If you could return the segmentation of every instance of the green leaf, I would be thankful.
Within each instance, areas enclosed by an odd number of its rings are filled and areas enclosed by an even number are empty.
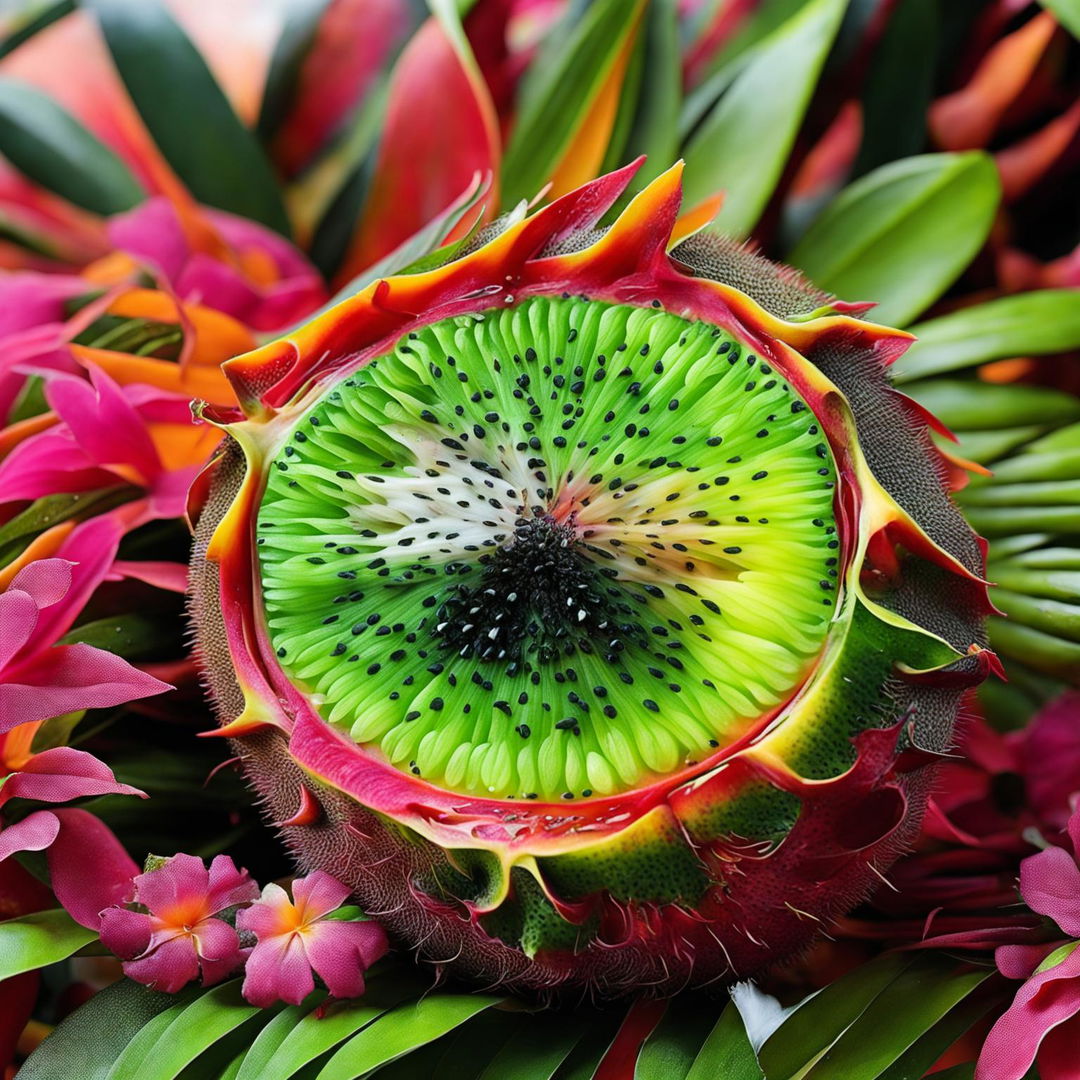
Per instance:
[[[112,652],[129,660],[145,658],[177,642],[179,635],[177,627],[168,625],[160,616],[146,615],[130,612],[89,622],[76,627],[59,640],[59,644],[83,643]]]
[[[1040,0],[1041,5],[1052,12],[1060,24],[1067,28],[1076,38],[1080,39],[1080,0]]]
[[[920,153],[926,142],[926,116],[933,92],[933,83],[939,50],[939,14],[936,0],[901,0],[888,22],[882,39],[870,63],[862,100],[863,113],[862,138],[853,171],[855,177],[895,159]]]
[[[745,1029],[740,1013],[733,1003],[729,1003],[704,1042],[685,1080],[761,1080],[763,1075]]]
[[[375,1021],[390,1009],[394,1002],[377,996],[370,988],[364,999],[335,1005],[322,1015],[316,1009],[304,1009],[305,1014],[289,1009],[261,1032],[248,1054],[249,1061],[245,1061],[238,1080],[287,1080],[318,1057]],[[286,1015],[295,1017],[293,1028],[275,1045],[279,1030],[278,1022]]]
[[[488,995],[469,994],[433,994],[416,1002],[399,1006],[351,1038],[330,1059],[318,1075],[318,1080],[350,1080],[391,1061],[446,1034],[478,1013],[498,1003],[503,999]]]
[[[70,520],[81,520],[93,513],[99,513],[119,505],[137,492],[134,488],[114,487],[93,491],[69,494],[62,493],[46,496],[36,500],[27,508],[0,527],[0,562],[7,562],[25,548],[35,536],[57,524]]]
[[[602,171],[611,171],[643,154],[647,159],[631,182],[626,197],[645,186],[674,162],[678,156],[678,137],[679,112],[682,96],[676,0],[652,0],[645,12],[643,28],[636,44],[631,66],[638,65],[638,73],[628,72],[620,109],[627,109],[625,138],[613,135]],[[632,96],[626,91],[634,78],[636,89]]]
[[[1039,425],[1045,428],[1080,419],[1080,399],[1049,388],[1018,384],[1002,385],[959,380],[935,379],[908,386],[905,391],[936,415],[949,427],[957,431],[993,431],[1025,425]]]
[[[166,160],[198,201],[246,217],[288,236],[290,226],[270,164],[254,135],[241,123],[199,52],[159,0],[85,0],[87,7],[97,16],[116,67],[135,105]]]
[[[720,231],[740,237],[749,233],[767,204],[780,177],[846,7],[847,0],[810,0],[758,48],[701,124],[686,147],[685,199],[688,206],[722,190],[726,198],[715,223]]]
[[[58,908],[33,913],[0,922],[0,981],[23,972],[34,970],[65,959],[98,937],[97,933],[76,923],[65,910]]]
[[[5,57],[36,34],[75,9],[74,0],[57,0],[51,3],[33,3],[25,6],[25,10],[15,17],[7,17],[6,22],[8,33],[0,43],[0,58]]]
[[[964,309],[909,327],[918,339],[892,368],[895,381],[903,382],[953,371],[1005,358],[1048,354],[1080,348],[1080,304],[1076,290],[1061,289],[1030,292],[1006,297]]]
[[[285,7],[283,26],[271,57],[256,127],[257,134],[264,143],[272,138],[288,111],[303,63],[315,39],[317,29],[330,0],[291,0]]]
[[[692,999],[676,998],[670,1002],[666,1013],[644,1042],[635,1067],[634,1080],[682,1080],[688,1073],[711,1030],[715,1027],[716,1006]]]
[[[572,30],[552,63],[536,68],[535,77],[523,83],[518,104],[518,115],[507,147],[502,169],[502,190],[504,203],[512,204],[523,198],[531,199],[550,176],[569,148],[574,136],[632,29],[638,4],[635,0],[595,0]]]
[[[519,1029],[495,1056],[481,1075],[481,1080],[549,1080],[578,1043],[586,1029],[586,1020],[563,1015],[535,1014],[524,1018]]]
[[[953,975],[954,962],[942,956],[928,955],[919,958],[880,993],[805,1075],[805,1080],[875,1080],[948,1013],[995,973],[992,967]]]
[[[0,151],[19,171],[48,190],[89,211],[104,215],[116,214],[132,208],[145,198],[144,192],[121,159],[50,98],[34,88],[4,77],[0,82]]]
[[[914,957],[895,953],[882,955],[832,983],[803,1003],[759,1048],[758,1059],[768,1080],[789,1080],[826,1049],[860,1016],[881,993],[914,963]]]
[[[1000,181],[992,158],[981,152],[915,156],[883,166],[849,186],[816,218],[786,260],[806,273],[817,286],[848,300],[871,300],[879,304],[872,315],[876,321],[904,326],[930,305],[956,280],[985,242],[1000,199]]]
[[[95,994],[87,1003],[70,1014],[38,1047],[20,1069],[19,1080],[105,1080],[114,1062],[143,1028],[167,1010],[181,1011],[199,991],[189,990],[177,995],[158,993],[125,979]]]
[[[109,1080],[173,1080],[192,1062],[222,1038],[259,1013],[268,1020],[270,1015],[244,1001],[240,994],[241,980],[235,979],[207,991],[181,1010],[159,1034],[154,1043],[147,1048],[130,1046],[118,1060],[109,1075]]]

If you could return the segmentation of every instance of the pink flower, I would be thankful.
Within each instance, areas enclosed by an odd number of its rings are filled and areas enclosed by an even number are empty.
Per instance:
[[[976,1068],[976,1080],[1019,1080],[1037,1059],[1041,1080],[1073,1080],[1076,1076],[1076,1048],[1080,1043],[1080,942],[1074,940],[1047,946],[1006,945],[994,954],[1000,971],[1009,978],[1026,978],[1009,1009],[998,1019],[986,1039]],[[1080,851],[1080,810],[1073,813],[1068,828],[1074,854],[1055,846],[1022,861],[1019,888],[1029,908],[1052,919],[1064,933],[1073,938],[1080,937],[1080,872],[1075,855]]]
[[[199,210],[210,250],[196,248],[178,210],[164,197],[150,199],[132,211],[108,219],[107,231],[110,243],[139,262],[157,269],[181,299],[220,310],[257,331],[279,330],[306,317],[328,298],[319,274],[302,253],[281,236],[252,221],[212,209]]]
[[[129,484],[144,489],[145,498],[124,508],[123,516],[129,529],[155,518],[179,517],[183,514],[187,490],[219,436],[193,424],[188,399],[141,385],[120,386],[102,371],[91,368],[90,381],[62,373],[49,374],[45,394],[59,422],[19,443],[0,465],[0,491],[3,502],[34,499],[60,492],[71,493]]]
[[[217,915],[231,907],[246,903],[258,895],[258,886],[225,855],[216,856],[208,871],[201,858],[179,853],[157,868],[135,877],[132,901],[148,909],[148,913],[117,906],[101,912],[101,940],[106,947],[124,959],[124,974],[157,990],[174,993],[201,974],[204,986],[216,983],[242,965],[244,955],[235,929]]]
[[[324,872],[316,871],[293,882],[293,901],[279,885],[267,884],[259,901],[237,914],[237,926],[254,934],[258,940],[248,959],[242,992],[247,1001],[264,1008],[279,1000],[296,1005],[314,989],[313,968],[335,998],[352,998],[364,994],[364,970],[386,953],[388,945],[384,930],[372,921],[353,921],[330,917],[349,896],[349,888]]]
[[[109,518],[97,518],[76,528],[59,549],[59,558],[38,560],[23,567],[0,596],[0,734],[27,722],[41,720],[79,709],[107,707],[163,692],[170,686],[140,671],[115,654],[85,644],[55,645],[56,640],[67,632],[91,593],[109,572],[119,537],[118,526]]]

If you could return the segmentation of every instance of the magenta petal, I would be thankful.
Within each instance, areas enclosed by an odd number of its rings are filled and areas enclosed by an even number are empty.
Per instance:
[[[55,840],[61,825],[54,812],[44,811],[36,811],[20,821],[3,829],[0,833],[0,863],[18,851],[39,851],[48,848]]]
[[[314,979],[298,934],[258,942],[247,959],[242,994],[251,1004],[266,1007],[279,1000],[292,1004],[299,1004],[314,988]]]
[[[260,939],[271,938],[277,934],[280,923],[279,914],[287,907],[292,906],[287,893],[277,884],[269,883],[262,890],[261,898],[249,907],[241,910],[237,914],[237,926],[254,934]]]
[[[1018,735],[1029,801],[1040,819],[1060,828],[1065,826],[1069,813],[1071,798],[1080,788],[1080,691],[1071,689],[1040,710],[1026,730]]]
[[[330,875],[320,871],[315,871],[305,877],[294,880],[292,890],[295,906],[301,910],[305,922],[310,922],[340,907],[350,894],[348,887]]]
[[[38,619],[38,607],[31,596],[25,592],[10,588],[0,596],[0,672],[27,643],[30,639]]]
[[[368,922],[324,921],[309,930],[305,941],[308,959],[333,996],[340,998],[358,997],[364,993],[364,973],[369,965],[387,952],[388,945],[385,933],[377,923]]]
[[[91,754],[68,747],[57,747],[34,755],[22,770],[12,775],[0,789],[0,804],[13,797],[18,797],[50,802],[61,802],[80,797],[108,794],[123,794],[144,795],[138,789],[117,782],[110,769]]]
[[[238,870],[231,858],[224,855],[217,855],[210,865],[208,876],[208,893],[211,911],[216,912],[232,906],[254,900],[259,894],[259,887],[251,878],[246,870]]]
[[[171,686],[140,671],[115,654],[83,643],[46,649],[33,661],[20,665],[10,676],[19,679],[0,686],[0,732],[32,720],[42,720],[80,709],[108,707],[164,692]]]
[[[59,558],[49,558],[35,561],[23,567],[12,580],[8,589],[28,594],[38,608],[48,607],[61,601],[71,587],[73,562]]]
[[[60,602],[42,608],[34,637],[40,647],[51,644],[68,631],[76,618],[105,577],[112,564],[121,536],[121,527],[111,515],[101,515],[93,518],[77,526],[64,541],[57,553],[59,557],[72,563],[70,587]]]
[[[1034,945],[1020,945],[1016,944],[1002,945],[995,950],[995,962],[999,971],[1007,978],[1021,980],[1029,978],[1046,957],[1057,947],[1057,943],[1041,943]]]
[[[111,907],[101,913],[100,937],[103,945],[112,952],[123,959],[132,959],[144,953],[148,947],[151,939],[152,925],[150,916],[121,907]]]
[[[238,968],[243,960],[243,956],[236,931],[222,920],[210,918],[201,922],[196,929],[195,936],[202,969],[204,985],[211,985],[226,977]]]
[[[1080,937],[1080,869],[1071,855],[1061,848],[1051,848],[1023,860],[1020,869],[1020,891],[1031,910],[1052,918],[1065,933],[1072,937]]]
[[[138,872],[138,868],[109,828],[94,815],[80,809],[61,809],[51,813],[60,821],[60,832],[48,850],[48,862],[52,888],[61,905],[82,925],[95,930],[100,926],[100,912],[125,901],[130,893],[132,879]]]
[[[1048,970],[1035,975],[1021,986],[1011,1006],[996,1022],[986,1038],[978,1059],[975,1080],[1020,1080],[1033,1063],[1041,1043],[1048,1032],[1080,1012],[1080,950],[1074,950],[1063,962]]]
[[[193,937],[184,934],[165,942],[148,955],[122,964],[124,973],[129,977],[154,989],[168,993],[175,993],[199,976],[199,964]]]
[[[91,381],[59,375],[48,380],[46,395],[51,405],[66,424],[79,446],[92,460],[101,465],[130,464],[145,478],[151,478],[160,468],[160,461],[149,434],[137,411],[125,397],[120,385],[99,369],[90,368]]]
[[[194,898],[206,896],[208,887],[208,872],[203,860],[183,852],[172,857],[160,867],[140,875],[135,880],[135,899],[155,914],[160,915],[177,904],[186,904]]]

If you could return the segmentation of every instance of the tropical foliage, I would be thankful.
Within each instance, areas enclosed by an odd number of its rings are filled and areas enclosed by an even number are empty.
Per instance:
[[[1080,533],[1080,228],[1074,199],[1080,168],[1080,8],[1071,0],[337,0],[232,3],[36,0],[0,14],[0,795],[0,1054],[27,1080],[109,1077],[635,1077],[842,1078],[1071,1076],[1077,1019],[1076,797],[1080,783]],[[238,403],[221,367],[383,277],[443,268],[546,204],[645,154],[601,228],[681,157],[685,163],[680,236],[708,227],[791,265],[862,318],[910,330],[917,340],[893,366],[896,383],[956,435],[934,435],[968,523],[990,542],[986,577],[995,584],[988,639],[1009,680],[989,679],[970,700],[917,841],[865,905],[834,921],[808,951],[756,980],[672,997],[543,1007],[493,986],[477,990],[383,946],[379,930],[332,880],[287,879],[294,869],[216,732],[183,615],[190,539],[187,514],[207,493],[199,474],[221,439],[217,427],[191,423],[191,398],[226,416]],[[278,968],[296,941],[307,945],[287,980]]]

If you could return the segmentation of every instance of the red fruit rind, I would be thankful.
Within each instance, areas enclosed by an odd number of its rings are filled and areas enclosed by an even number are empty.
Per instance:
[[[640,162],[563,196],[457,261],[425,273],[377,281],[302,329],[224,365],[244,415],[203,412],[230,433],[244,456],[243,480],[213,532],[205,558],[221,575],[214,589],[244,710],[221,718],[234,739],[269,731],[288,755],[252,755],[248,771],[284,826],[304,866],[344,875],[373,913],[384,903],[387,923],[425,956],[526,989],[591,984],[609,993],[652,983],[661,989],[747,973],[807,942],[817,927],[855,902],[911,838],[926,792],[934,754],[944,751],[960,694],[994,668],[996,658],[983,647],[979,620],[989,610],[980,549],[904,508],[901,492],[878,479],[859,405],[823,369],[829,356],[857,356],[875,379],[909,345],[910,335],[852,317],[837,303],[802,319],[780,319],[736,287],[689,274],[669,250],[681,203],[680,164],[665,172],[634,198],[609,229],[579,251],[552,255],[552,247],[597,223],[624,190]],[[454,794],[378,760],[328,725],[275,661],[263,615],[253,530],[268,467],[301,412],[336,381],[420,326],[541,296],[566,295],[664,310],[721,327],[748,345],[789,381],[818,420],[837,464],[838,602],[825,648],[789,699],[706,760],[631,792],[561,804],[511,802]],[[313,807],[266,773],[266,760],[298,763],[336,824],[332,838],[319,832]],[[917,620],[919,583],[926,576],[955,590],[964,617]],[[882,388],[920,445],[925,471],[945,477],[945,466],[926,436],[927,419]],[[386,866],[365,865],[377,851]]]

